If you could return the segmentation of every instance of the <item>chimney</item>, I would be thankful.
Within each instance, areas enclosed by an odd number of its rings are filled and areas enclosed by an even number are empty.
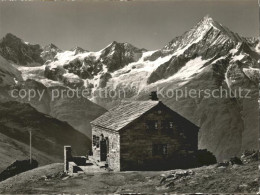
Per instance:
[[[152,91],[150,95],[148,96],[150,96],[150,100],[154,101],[158,101],[159,100],[157,96],[157,92],[156,91]]]

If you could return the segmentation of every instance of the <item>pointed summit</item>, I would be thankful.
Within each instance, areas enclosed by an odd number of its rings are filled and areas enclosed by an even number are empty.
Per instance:
[[[106,46],[106,47],[102,49],[102,51],[110,49],[109,50],[112,48],[114,48],[118,46],[123,44],[124,43],[120,43],[116,41],[114,41],[112,42]]]
[[[52,43],[47,45],[46,45],[43,50],[43,54],[45,52],[57,52],[55,53],[60,52],[63,51],[57,47],[57,46]]]
[[[192,28],[181,36],[177,37],[167,44],[163,49],[168,50],[178,50],[183,49],[194,44],[196,44],[202,40],[217,44],[218,43],[228,41],[234,41],[235,43],[240,42],[244,41],[243,40],[238,34],[231,31],[226,27],[214,20],[208,15],[206,15]],[[218,42],[213,42],[216,40]]]
[[[44,48],[57,49],[58,49],[58,47],[52,43],[50,43],[50,44],[45,46]]]
[[[181,48],[183,48],[194,43],[196,43],[202,39],[207,33],[210,30],[216,26],[220,25],[212,19],[209,15],[206,15],[192,28],[181,36],[175,38],[164,47],[164,49],[169,50],[177,50]]]
[[[116,50],[116,52],[128,50],[130,51],[131,50],[135,50],[137,49],[138,51],[138,48],[129,43],[125,42],[126,43],[120,43],[116,41],[114,41],[111,43],[102,50],[103,53],[109,53],[113,52],[113,54]]]
[[[111,44],[111,45],[115,45],[119,43],[117,41],[113,41]]]
[[[205,26],[202,28],[207,29],[207,27],[212,27],[216,30],[221,31],[221,33],[225,35],[234,41],[238,42],[242,42],[243,41],[241,37],[236,33],[233,32],[228,28],[224,26],[218,22],[213,20],[209,15],[205,15],[207,16],[204,16],[202,20],[197,24],[195,28],[201,28],[201,26]]]
[[[211,16],[209,15],[204,16],[201,20],[201,22],[208,23],[214,23],[215,22]]]
[[[87,50],[86,50],[78,46],[70,50],[72,51],[76,52],[74,53],[77,54],[87,52],[89,51]]]
[[[4,37],[4,38],[11,39],[20,39],[21,41],[21,39],[11,33],[7,33]]]
[[[199,29],[203,28],[205,30],[212,27],[219,29],[222,29],[223,27],[211,17],[208,15],[205,16],[195,25],[193,29],[198,29],[199,27]]]
[[[57,46],[52,43],[47,45],[44,48],[42,54],[41,52],[41,57],[43,58],[45,62],[49,60],[54,60],[54,56],[55,57],[57,53],[62,52],[62,50],[57,47]]]
[[[113,42],[103,49],[101,52],[100,58],[102,59],[104,64],[107,64],[108,71],[112,72],[119,69],[132,62],[134,62],[141,58],[143,52],[147,50],[141,49],[140,49],[127,42],[121,43],[114,41]]]
[[[15,35],[11,33],[7,33],[0,41],[0,43],[11,44],[21,44],[32,45],[34,44],[30,44],[30,43],[23,40]]]
[[[8,43],[13,42],[22,43],[23,42],[22,39],[21,39],[14,35],[10,33],[7,33],[1,40],[0,42],[4,42]]]
[[[19,65],[30,66],[36,66],[41,65],[43,64],[43,60],[40,56],[42,49],[40,45],[36,44],[30,44],[26,42],[14,35],[10,33],[7,33],[0,41],[0,55],[1,55],[6,59],[13,62],[14,63]]]

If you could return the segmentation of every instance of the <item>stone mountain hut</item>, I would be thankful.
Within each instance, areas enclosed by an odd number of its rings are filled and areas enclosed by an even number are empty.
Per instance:
[[[123,102],[119,105],[111,109],[98,118],[91,122],[92,130],[92,145],[93,157],[100,161],[105,161],[110,169],[117,171],[140,170],[162,170],[176,168],[180,168],[177,166],[184,163],[188,160],[181,158],[198,151],[198,134],[199,128],[188,120],[172,110],[160,101],[148,100],[150,101],[145,101]]]

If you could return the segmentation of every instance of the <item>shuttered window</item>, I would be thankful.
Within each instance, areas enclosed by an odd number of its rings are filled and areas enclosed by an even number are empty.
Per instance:
[[[151,131],[153,131],[158,130],[159,126],[158,125],[158,121],[152,120],[150,120],[146,122],[146,130]]]
[[[154,156],[157,155],[164,155],[162,156],[167,155],[168,151],[167,150],[167,144],[153,144],[152,153]]]
[[[93,146],[96,146],[96,136],[94,134],[93,137],[92,142]]]

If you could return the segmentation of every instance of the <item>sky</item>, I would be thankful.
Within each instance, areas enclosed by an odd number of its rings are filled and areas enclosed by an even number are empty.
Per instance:
[[[149,50],[153,50],[161,48],[175,37],[181,35],[192,27],[207,14],[211,16],[214,20],[219,22],[233,31],[238,33],[243,36],[250,37],[259,35],[259,9],[257,0],[202,0],[142,1],[138,1],[118,2],[99,1],[75,2],[0,2],[0,37],[2,37],[7,33],[11,33],[30,43],[45,45],[52,43],[62,49],[71,49],[78,46],[91,51],[97,51],[105,47],[113,41],[124,42],[128,42],[140,48],[145,48]]]

